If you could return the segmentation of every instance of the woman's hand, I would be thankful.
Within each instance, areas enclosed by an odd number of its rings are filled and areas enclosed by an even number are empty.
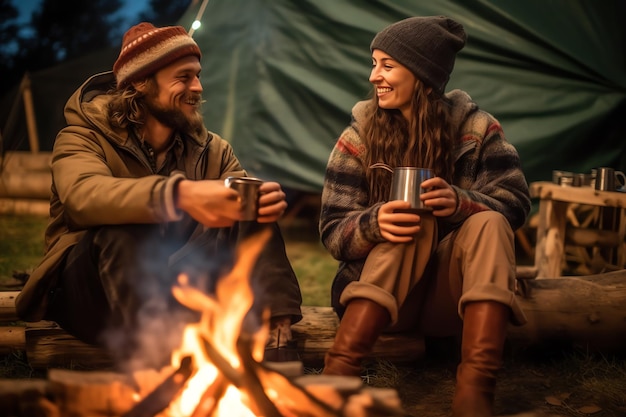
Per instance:
[[[287,202],[285,201],[286,195],[283,191],[279,183],[275,182],[264,182],[261,186],[259,192],[260,193],[258,215],[257,221],[260,223],[270,223],[278,220],[284,213],[287,207]]]
[[[413,241],[413,236],[419,232],[420,228],[420,216],[414,212],[407,212],[410,208],[410,203],[399,200],[395,200],[383,204],[378,211],[378,222],[382,237],[390,242],[397,243],[407,243]]]
[[[445,217],[454,214],[456,210],[458,202],[458,196],[452,187],[441,177],[436,177],[425,180],[421,185],[423,188],[431,190],[421,194],[420,198],[426,206],[433,208],[433,215],[439,217]]]

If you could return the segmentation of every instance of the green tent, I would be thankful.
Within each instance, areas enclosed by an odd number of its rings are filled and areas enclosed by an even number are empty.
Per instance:
[[[210,0],[201,17],[202,26],[192,34],[203,50],[202,80],[206,102],[204,110],[207,125],[230,140],[243,164],[256,175],[281,181],[286,187],[313,192],[321,190],[327,158],[338,136],[350,120],[350,109],[356,101],[366,98],[371,90],[368,80],[371,62],[369,44],[375,33],[391,22],[414,15],[447,15],[462,23],[468,34],[468,43],[460,53],[448,89],[459,88],[468,92],[481,106],[499,119],[509,140],[518,148],[528,181],[550,179],[552,169],[586,172],[599,165],[625,169],[626,125],[626,4],[623,0],[482,0],[433,1],[415,0]],[[181,24],[188,28],[201,10],[198,3],[183,17]]]

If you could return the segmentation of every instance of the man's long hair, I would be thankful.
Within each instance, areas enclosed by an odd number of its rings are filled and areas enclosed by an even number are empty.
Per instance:
[[[108,106],[109,117],[113,126],[124,129],[131,128],[137,129],[143,125],[146,112],[145,96],[149,94],[137,91],[131,83],[122,89],[114,89],[108,93],[113,97]],[[152,76],[143,81],[146,85],[149,91],[153,89],[158,89],[156,82]]]
[[[375,164],[384,164],[391,168],[406,166],[432,168],[435,174],[451,183],[454,172],[454,155],[457,144],[455,138],[457,127],[449,123],[450,115],[450,106],[443,96],[438,96],[427,88],[421,81],[417,80],[412,98],[413,117],[409,123],[398,109],[383,109],[378,106],[378,99],[374,91],[371,105],[368,106],[362,133],[366,149],[366,174],[370,191],[370,204],[382,201],[387,201],[391,182],[391,173],[385,169],[371,168]]]

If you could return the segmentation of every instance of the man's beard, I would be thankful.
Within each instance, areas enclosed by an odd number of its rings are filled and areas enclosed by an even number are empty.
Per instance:
[[[167,107],[160,105],[157,101],[157,94],[148,93],[145,100],[146,110],[161,123],[179,132],[191,135],[200,135],[204,132],[203,117],[198,109],[192,115],[188,115],[179,108],[175,107]],[[180,102],[184,101],[183,97]]]

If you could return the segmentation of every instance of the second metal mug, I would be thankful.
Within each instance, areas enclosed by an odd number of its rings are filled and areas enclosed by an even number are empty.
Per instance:
[[[618,177],[620,180],[620,187],[626,184],[626,176],[623,172],[614,170],[613,168],[607,167],[600,167],[596,169],[595,189],[605,191],[617,191],[616,180]]]
[[[264,181],[260,179],[252,177],[229,177],[225,179],[225,186],[229,187],[237,191],[240,195],[243,215],[242,220],[256,220],[258,215],[258,210],[259,188]]]
[[[426,180],[434,177],[433,171],[427,168],[409,167],[396,167],[393,171],[392,181],[389,200],[399,200],[408,201],[411,205],[411,209],[432,210],[432,208],[425,206],[420,199],[421,194],[428,191],[421,187],[421,183]]]

